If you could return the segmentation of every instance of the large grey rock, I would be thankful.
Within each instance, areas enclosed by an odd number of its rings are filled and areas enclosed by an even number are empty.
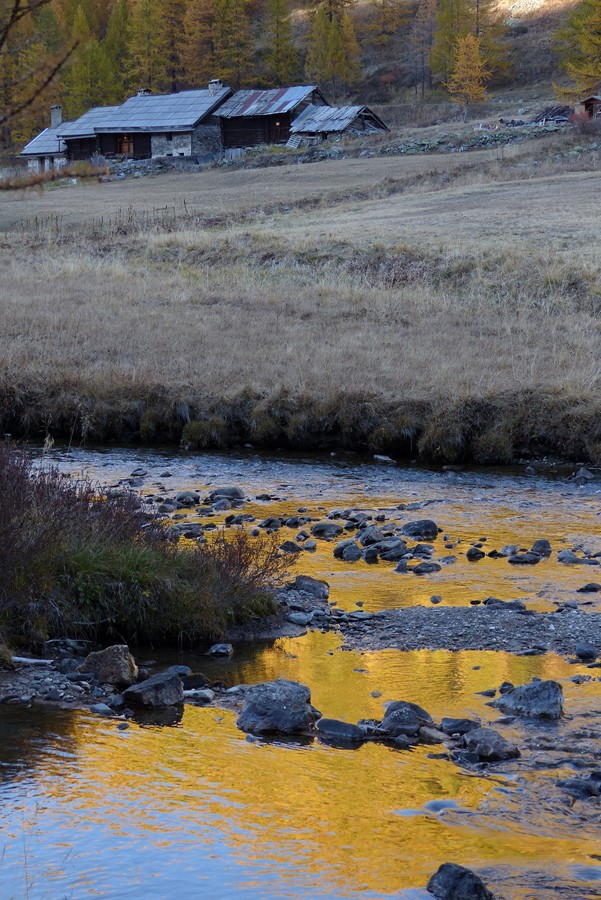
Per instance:
[[[421,726],[431,726],[433,722],[432,718],[427,712],[417,705],[406,701],[397,701],[389,704],[380,726],[381,730],[392,737],[396,737],[400,735],[412,736],[417,735]]]
[[[326,539],[333,539],[343,533],[344,527],[332,521],[321,521],[311,526],[311,531],[314,536]]]
[[[127,688],[123,695],[127,703],[136,706],[147,708],[157,708],[174,706],[183,703],[184,695],[182,680],[177,673],[166,671],[155,675],[140,683]]]
[[[474,753],[483,761],[488,762],[504,760],[519,757],[520,753],[518,748],[504,739],[498,732],[490,728],[477,728],[465,734],[462,739],[462,745],[468,750]]]
[[[438,525],[432,520],[425,519],[407,523],[401,528],[401,533],[409,537],[415,538],[419,540],[430,540],[435,539],[438,535]]]
[[[515,553],[508,558],[508,563],[515,565],[535,565],[541,561],[542,556],[533,551],[526,551],[522,553]]]
[[[445,734],[450,735],[458,734],[463,735],[480,727],[480,723],[474,720],[463,718],[459,718],[443,717],[441,721],[441,729]]]
[[[561,685],[554,681],[548,680],[521,685],[506,693],[489,704],[505,712],[526,717],[538,718],[559,719],[563,711],[563,693]]]
[[[244,704],[236,723],[241,730],[255,735],[272,734],[296,734],[309,732],[320,715],[311,705],[310,689],[300,683],[279,679],[272,682],[266,682],[252,686],[244,695]]]
[[[209,495],[209,500],[213,502],[219,499],[224,498],[230,500],[235,500],[244,499],[244,492],[238,486],[223,486],[213,490]]]
[[[119,686],[128,686],[134,683],[138,675],[138,669],[134,659],[130,653],[127,645],[114,645],[101,651],[93,652],[89,654],[79,668],[80,672],[93,673],[101,683]]]
[[[552,548],[550,542],[546,539],[539,539],[534,542],[532,546],[531,551],[537,554],[542,557],[549,557],[552,552]]]
[[[420,576],[437,572],[441,570],[441,565],[435,562],[425,561],[420,563],[412,569],[414,575]]]
[[[355,562],[359,561],[362,557],[361,551],[357,545],[353,542],[352,542],[344,548],[342,552],[342,557],[343,561],[348,562]]]
[[[426,890],[439,900],[494,900],[493,895],[486,887],[480,878],[475,873],[468,869],[452,863],[444,863],[430,879]]]
[[[198,493],[191,491],[184,491],[176,494],[176,500],[178,504],[182,507],[192,507],[200,501],[200,496]]]
[[[329,596],[329,586],[326,581],[319,580],[307,575],[298,575],[293,583],[289,586],[291,590],[294,590],[310,594],[317,599],[327,600]]]
[[[364,547],[374,544],[380,543],[384,541],[386,536],[380,528],[375,525],[371,525],[362,530],[359,534],[359,542]]]

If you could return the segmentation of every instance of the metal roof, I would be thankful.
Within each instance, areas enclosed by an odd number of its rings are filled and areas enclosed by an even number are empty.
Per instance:
[[[315,91],[323,97],[316,85],[309,85],[267,90],[248,90],[238,91],[214,114],[221,118],[250,117],[255,116],[276,115],[290,112],[294,109]]]
[[[61,125],[50,128],[46,128],[30,141],[25,147],[20,155],[43,156],[51,156],[60,154],[65,152],[66,146],[58,135],[65,123],[61,123]]]
[[[110,119],[120,107],[116,106],[108,106],[106,107],[97,107],[89,110],[76,120],[72,122],[64,123],[58,127],[58,132],[62,138],[81,138],[94,137],[96,126]]]
[[[193,90],[164,95],[135,95],[127,100],[105,121],[99,123],[94,129],[96,133],[106,133],[115,131],[132,132],[174,132],[191,130],[201,120],[208,115],[232,93],[228,86],[212,92],[208,89]]]
[[[367,106],[349,106],[341,107],[317,106],[311,105],[304,110],[292,124],[290,130],[292,134],[305,133],[334,132],[342,132],[354,122],[359,116],[364,116],[372,127],[377,129],[388,130],[386,125]]]

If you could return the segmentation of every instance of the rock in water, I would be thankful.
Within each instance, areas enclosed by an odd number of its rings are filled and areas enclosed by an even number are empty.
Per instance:
[[[561,717],[563,710],[563,693],[561,685],[554,681],[548,680],[521,685],[506,693],[494,701],[490,705],[505,712],[531,718],[544,718],[555,720]]]
[[[474,753],[484,762],[490,762],[510,759],[520,757],[520,751],[516,746],[506,741],[498,732],[490,728],[477,728],[463,735],[462,744],[466,749]]]
[[[400,735],[413,736],[418,734],[420,727],[433,725],[432,717],[427,712],[417,705],[409,702],[397,701],[389,704],[380,726],[381,730],[392,737],[396,737]]]
[[[317,730],[321,739],[332,743],[358,743],[365,740],[365,732],[356,725],[351,724],[338,720],[326,718],[321,718],[317,724]]]
[[[299,591],[313,595],[316,599],[328,599],[329,595],[329,587],[327,582],[305,575],[298,575],[293,583],[289,586],[291,590]]]
[[[127,687],[135,682],[138,675],[138,669],[134,659],[130,653],[127,645],[114,645],[101,651],[90,653],[79,668],[79,672],[93,673],[101,683]]]
[[[311,705],[310,689],[299,683],[281,679],[270,682],[255,685],[246,691],[244,697],[244,704],[236,723],[241,730],[255,735],[272,734],[296,734],[309,732],[320,714]]]
[[[178,673],[167,671],[155,675],[140,683],[127,688],[123,695],[128,704],[149,708],[157,708],[174,706],[183,703],[184,695],[182,681]]]
[[[239,500],[244,499],[244,493],[242,489],[237,486],[223,486],[212,490],[208,498],[212,502],[224,498],[230,500]]]
[[[434,521],[425,519],[407,523],[402,527],[401,532],[403,535],[421,540],[434,540],[438,535],[438,526]]]
[[[439,900],[494,900],[493,894],[488,890],[480,878],[475,873],[468,869],[452,863],[444,863],[430,879],[427,886],[427,891],[435,896]]]

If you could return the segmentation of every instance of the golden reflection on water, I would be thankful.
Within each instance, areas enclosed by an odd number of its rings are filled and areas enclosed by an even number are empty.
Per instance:
[[[445,760],[427,758],[441,747],[419,747],[409,753],[370,743],[355,750],[336,749],[315,743],[306,747],[249,741],[236,727],[233,712],[187,706],[181,726],[170,728],[132,726],[127,732],[118,732],[112,722],[76,713],[73,758],[62,759],[52,752],[33,776],[39,805],[47,808],[52,830],[46,832],[46,855],[67,853],[71,844],[76,859],[55,876],[57,888],[76,865],[81,879],[89,854],[111,855],[128,851],[133,876],[165,886],[155,896],[169,896],[169,886],[187,870],[191,885],[208,859],[218,858],[226,868],[235,863],[246,887],[272,880],[272,896],[285,896],[284,884],[295,884],[296,896],[333,892],[342,897],[364,890],[387,896],[403,888],[423,886],[441,862],[451,860],[479,868],[496,865],[541,868],[561,872],[599,850],[598,828],[583,834],[552,818],[531,823],[507,816],[506,794],[519,796],[523,787],[510,776],[472,774]],[[324,715],[354,721],[361,717],[381,717],[384,700],[407,699],[424,706],[436,719],[444,715],[479,716],[485,723],[498,717],[476,693],[508,679],[518,684],[534,676],[560,678],[586,671],[553,656],[517,657],[502,653],[429,651],[361,653],[340,651],[335,636],[312,633],[305,638],[280,640],[260,651],[252,661],[232,662],[229,681],[254,681],[286,676],[311,686],[313,702]],[[580,686],[565,683],[568,712],[601,700],[600,683]],[[452,800],[456,807],[437,815],[424,807],[430,800]],[[30,834],[32,858],[45,858]],[[523,770],[527,782],[541,777]]]
[[[518,498],[514,505],[484,501],[476,507],[464,497],[415,511],[400,511],[391,506],[391,497],[366,497],[362,495],[344,495],[344,503],[308,504],[308,515],[325,517],[334,508],[359,508],[375,513],[384,509],[388,519],[405,522],[421,518],[433,518],[458,545],[453,549],[445,549],[442,534],[436,539],[434,560],[450,555],[458,556],[457,562],[443,567],[442,571],[424,577],[394,573],[395,564],[383,562],[373,565],[363,562],[347,563],[333,557],[336,541],[317,540],[317,552],[302,552],[293,564],[293,572],[327,580],[330,585],[332,598],[343,609],[354,609],[358,600],[366,611],[376,611],[381,609],[429,604],[431,595],[441,595],[445,605],[467,605],[470,600],[482,600],[491,595],[503,600],[518,598],[524,600],[529,608],[540,611],[554,609],[556,603],[571,599],[592,601],[601,608],[597,594],[584,598],[575,591],[589,580],[601,580],[601,568],[585,566],[568,566],[557,562],[556,553],[581,538],[601,542],[599,536],[598,505],[588,501],[577,504],[561,502],[561,498],[538,503],[530,509]],[[527,549],[541,536],[550,539],[554,555],[534,566],[513,566],[504,559],[485,558],[477,562],[467,562],[464,554],[472,543],[482,537],[487,539],[483,547],[485,552],[513,544]],[[299,500],[292,501],[251,502],[234,511],[254,515],[258,522],[269,516],[285,518],[298,514]],[[279,532],[283,541],[292,539],[302,529],[284,527]],[[226,513],[207,520],[190,515],[190,521],[223,523]],[[352,532],[345,532],[340,539],[354,536]],[[310,524],[302,527],[309,532]]]

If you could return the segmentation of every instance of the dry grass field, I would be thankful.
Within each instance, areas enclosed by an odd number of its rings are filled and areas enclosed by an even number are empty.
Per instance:
[[[198,175],[171,175],[0,196],[0,275],[2,314],[0,405],[3,431],[32,436],[61,435],[76,440],[183,440],[191,446],[228,446],[249,440],[258,446],[326,447],[335,445],[449,461],[506,462],[525,451],[598,461],[601,457],[601,352],[598,205],[589,174],[599,166],[598,150],[558,160],[556,139],[530,147],[462,154],[346,160],[264,169],[211,170]]]

